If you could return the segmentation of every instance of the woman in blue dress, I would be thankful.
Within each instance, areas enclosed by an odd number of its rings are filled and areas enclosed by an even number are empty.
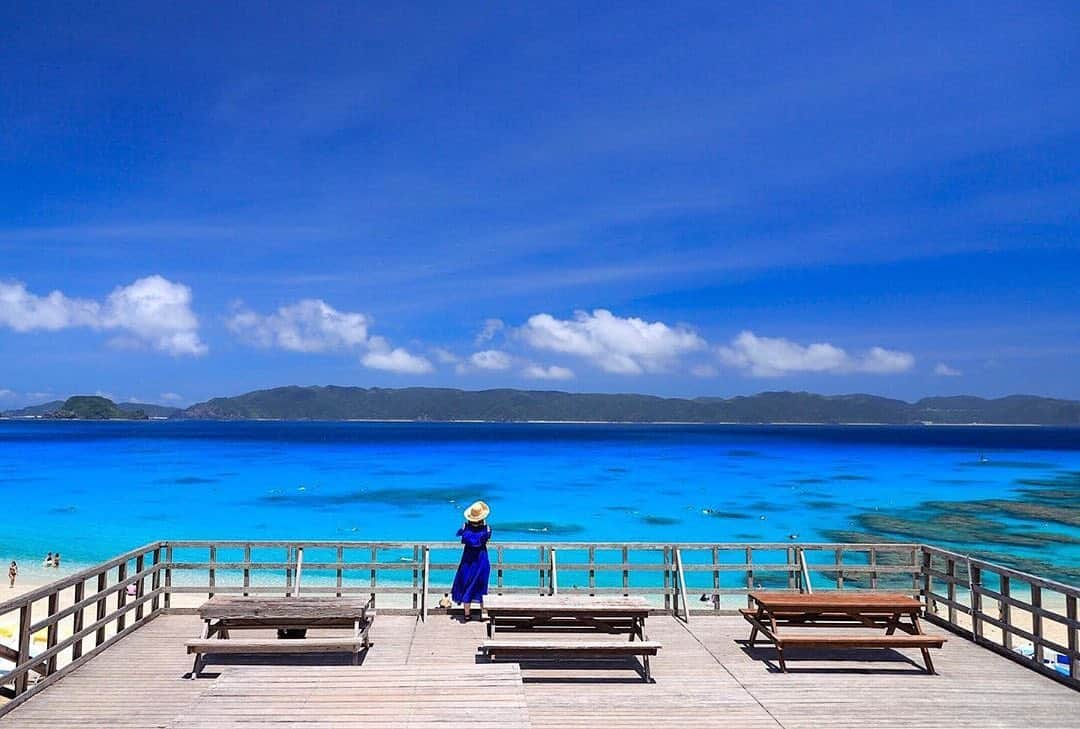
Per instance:
[[[465,523],[457,532],[464,546],[462,555],[452,587],[452,597],[455,602],[463,604],[465,621],[471,620],[471,603],[479,602],[482,608],[484,596],[487,592],[490,572],[490,565],[486,546],[493,532],[485,521],[490,512],[488,505],[482,501],[477,501],[464,511]]]

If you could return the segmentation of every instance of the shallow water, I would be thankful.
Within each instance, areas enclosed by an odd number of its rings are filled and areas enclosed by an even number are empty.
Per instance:
[[[68,563],[90,562],[158,538],[258,539],[451,540],[465,505],[480,497],[490,502],[496,538],[507,540],[718,541],[824,541],[876,533],[899,541],[917,541],[925,529],[952,549],[1009,555],[1035,564],[1080,565],[1080,430],[1044,428],[486,424],[141,422],[117,423],[0,421],[0,483],[5,515],[0,531],[0,559],[40,560],[45,551],[61,551]]]

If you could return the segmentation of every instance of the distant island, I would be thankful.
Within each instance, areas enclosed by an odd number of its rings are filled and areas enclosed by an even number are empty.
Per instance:
[[[968,424],[1080,426],[1080,401],[1021,395],[990,399],[968,396],[928,397],[913,403],[866,394],[828,396],[802,392],[765,392],[750,396],[729,397],[669,398],[635,394],[600,394],[501,389],[475,391],[423,387],[395,389],[328,386],[287,386],[214,399],[182,409],[140,403],[115,403],[103,397],[80,396],[3,413],[8,418],[132,419],[159,418],[194,420],[359,420],[537,422],[602,422],[645,423],[654,422],[768,424],[820,423],[825,424],[955,425]]]
[[[64,401],[57,400],[16,410],[6,411],[0,414],[7,418],[32,418],[74,420],[147,420],[151,418],[166,418],[178,412],[179,408],[157,405],[127,402],[118,404],[108,398],[100,396],[73,396]]]

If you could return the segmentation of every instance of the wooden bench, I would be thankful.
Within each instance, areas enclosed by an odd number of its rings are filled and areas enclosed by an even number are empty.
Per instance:
[[[651,681],[650,656],[655,656],[662,645],[649,641],[645,633],[645,622],[650,610],[650,604],[643,598],[630,596],[593,597],[581,595],[532,596],[524,595],[493,595],[486,598],[484,607],[488,615],[488,638],[478,650],[493,660],[501,656],[525,659],[607,659],[624,656],[640,658],[640,673],[646,681]],[[496,631],[500,626],[532,632],[542,630],[558,633],[556,637],[546,639],[532,638],[496,639]],[[604,641],[593,638],[574,637],[574,633],[599,633],[625,633],[630,636],[627,642]]]
[[[269,639],[236,639],[222,640],[213,638],[188,640],[186,644],[188,654],[276,654],[333,653],[337,652],[359,654],[366,646],[366,637],[344,637],[310,638],[291,640]]]
[[[651,674],[648,660],[649,656],[656,656],[663,644],[653,641],[636,641],[620,642],[589,640],[569,640],[561,636],[558,640],[526,639],[509,639],[485,640],[480,647],[481,653],[494,660],[503,657],[522,659],[573,659],[577,660],[600,659],[608,659],[622,657],[642,657],[641,673],[646,682],[651,681]]]

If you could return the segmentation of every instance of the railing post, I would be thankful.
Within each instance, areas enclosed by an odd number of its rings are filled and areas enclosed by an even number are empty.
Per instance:
[[[32,614],[32,603],[28,601],[20,607],[20,615],[17,665],[22,665],[31,659],[30,649],[31,637],[30,630]],[[15,679],[15,694],[21,694],[27,690],[30,670],[26,670]]]
[[[546,571],[544,566],[545,556],[545,548],[541,545],[538,549],[538,594],[543,595],[545,591]]]
[[[46,633],[46,649],[49,650],[56,646],[58,638],[59,630],[58,622],[53,621],[47,628]],[[47,613],[49,617],[55,616],[59,609],[59,591],[54,591],[48,596],[47,607]],[[51,675],[56,669],[57,665],[56,654],[48,659],[46,667],[46,675]]]
[[[73,634],[79,633],[84,628],[84,612],[85,608],[79,608],[73,615]],[[74,587],[74,593],[73,597],[74,603],[79,603],[85,598],[85,581],[79,581]],[[79,637],[72,646],[72,661],[81,657],[83,649],[83,639]]]
[[[104,619],[107,613],[107,596],[102,595],[97,602],[96,611],[96,621],[100,621]],[[99,595],[104,592],[107,586],[107,570],[104,570],[97,575],[97,592]],[[105,640],[106,626],[102,625],[96,630],[95,641],[95,646],[100,646]]]
[[[370,570],[370,586],[371,590],[370,595],[370,603],[374,608],[376,598],[377,570],[375,566],[378,562],[377,547],[372,547],[370,551],[370,555],[372,566]]]
[[[145,577],[141,575],[145,567],[145,554],[139,554],[136,558],[136,574],[140,575],[136,584],[136,592],[135,597],[137,601],[143,597],[144,591]],[[138,602],[135,609],[135,622],[142,620],[144,616],[144,603]]]
[[[252,548],[250,544],[245,544],[243,556],[242,582],[243,590],[243,596],[245,597],[249,596],[250,581],[251,573],[250,569],[252,553]]]
[[[999,601],[999,609],[1001,622],[1003,623],[1002,632],[1002,636],[1003,646],[1007,649],[1011,650],[1013,646],[1013,635],[1011,629],[1012,625],[1011,604],[1007,601],[1011,596],[1011,592],[1010,577],[1006,575],[1000,575],[1000,593],[1003,599]]]
[[[215,593],[216,581],[216,570],[215,566],[217,558],[217,550],[216,545],[209,546],[209,562],[210,566],[208,572],[209,594],[208,593],[209,598],[213,598]]]
[[[844,553],[843,548],[835,548],[834,560],[836,569],[836,589],[841,590],[844,588],[843,557]],[[802,567],[805,573],[804,578],[807,584],[807,592],[812,594],[812,586],[810,583],[809,575],[805,557],[805,551],[800,549]]]
[[[933,584],[931,572],[932,564],[932,555],[924,546],[922,560],[923,597],[924,609],[927,614],[933,614],[933,601],[931,596],[933,588]],[[872,586],[876,589],[876,571]],[[871,555],[872,562],[874,558],[874,553],[872,550]]]
[[[158,592],[161,586],[161,572],[160,568],[161,558],[161,548],[159,546],[154,549],[152,559],[152,566],[154,570],[151,580],[151,587],[153,594],[151,601],[151,613],[157,613],[160,607],[160,598]]]
[[[413,550],[413,557],[412,584],[413,591],[411,596],[412,610],[419,610],[419,597],[418,593],[419,587],[419,571],[420,549],[419,545],[414,545]],[[341,584],[340,570],[339,569],[338,585],[339,589],[337,596],[341,596],[340,588]],[[338,551],[339,563],[341,560],[342,548],[339,546]]]
[[[720,608],[720,572],[718,568],[719,560],[719,549],[714,546],[711,550],[712,563],[714,567],[712,574],[712,581],[714,596],[713,601],[713,608],[714,612],[719,612]]]
[[[796,577],[795,562],[794,550],[791,548],[786,548],[786,561],[788,568],[788,590],[795,590],[797,586],[796,583]]]
[[[622,573],[622,587],[624,596],[629,596],[629,571],[628,567],[629,561],[629,547],[623,546],[621,550],[621,558],[623,566]]]
[[[1066,597],[1066,616],[1074,624],[1067,626],[1067,646],[1070,651],[1070,677],[1075,680],[1080,680],[1080,646],[1078,646],[1078,634],[1080,634],[1080,627],[1074,625],[1078,618],[1078,613],[1077,598],[1071,594]]]
[[[426,622],[428,607],[429,577],[430,563],[430,551],[426,544],[423,548],[422,590],[421,595],[421,620]]]
[[[589,565],[588,578],[589,596],[595,596],[596,578],[595,559],[596,557],[595,546],[590,546],[588,550],[588,559]]]
[[[556,549],[552,546],[549,550],[549,572],[550,594],[553,595],[557,594],[558,585],[557,574],[557,570]]]
[[[977,642],[982,639],[983,635],[982,608],[982,596],[978,589],[981,588],[981,568],[971,565],[970,556],[967,560],[969,579],[969,586],[971,610],[973,639]]]
[[[664,547],[662,552],[664,568],[663,573],[664,601],[664,608],[667,613],[672,614],[672,603],[673,603],[671,591],[672,584],[671,573],[671,556],[669,547]]]
[[[496,566],[496,572],[497,586],[500,595],[504,584],[504,570],[503,566],[504,560],[504,549],[500,544],[496,548],[496,557],[497,561]]]
[[[749,592],[754,589],[753,551],[753,547],[747,546],[745,550],[746,578],[746,582],[747,596],[746,600],[748,609],[753,607],[753,603],[749,596]]]
[[[869,564],[872,569],[870,574],[871,584],[871,590],[878,590],[878,574],[875,568],[877,565],[877,549],[871,546],[869,553]],[[924,559],[928,557],[928,554],[924,554]]]
[[[1031,583],[1032,627],[1032,632],[1036,639],[1034,642],[1034,658],[1036,663],[1041,665],[1045,656],[1045,650],[1042,642],[1044,637],[1043,626],[1043,619],[1040,613],[1042,606],[1042,587]]]
[[[801,590],[807,594],[813,594],[813,588],[810,579],[810,575],[804,549],[800,547],[795,550],[799,567]],[[841,576],[839,587],[842,587],[842,578]]]
[[[343,579],[344,547],[340,545],[336,549],[336,561],[338,565],[336,572],[336,597],[342,597]],[[418,547],[414,546],[414,553],[413,560],[415,564],[419,557]],[[417,572],[414,568],[413,573],[413,583],[415,587],[417,583]],[[413,595],[413,609],[418,607],[415,594]]]
[[[287,545],[285,560],[286,564],[285,579],[285,596],[288,597],[292,595],[292,547]]]
[[[117,609],[123,608],[126,604],[127,593],[126,587],[117,591],[117,598],[116,603]],[[118,584],[124,582],[127,577],[127,562],[125,561],[118,566]],[[122,632],[126,625],[126,613],[118,616],[116,620],[116,633]]]
[[[676,597],[681,599],[684,622],[689,623],[690,615],[684,572],[680,548],[676,547],[674,550],[674,561],[678,582],[678,590],[676,593]]]
[[[302,575],[304,548],[300,546],[295,547],[296,560],[296,564],[294,584],[294,596],[298,598],[301,594],[302,586]]]
[[[947,595],[949,600],[948,611],[948,620],[953,626],[957,624],[956,618],[957,614],[956,605],[957,594],[956,585],[956,563],[954,557],[948,557],[946,563],[946,574],[951,578],[948,582]]]
[[[169,609],[171,605],[172,568],[173,558],[173,548],[170,544],[166,546],[166,552],[165,559],[166,563],[165,572],[165,591],[163,604],[165,609]]]

